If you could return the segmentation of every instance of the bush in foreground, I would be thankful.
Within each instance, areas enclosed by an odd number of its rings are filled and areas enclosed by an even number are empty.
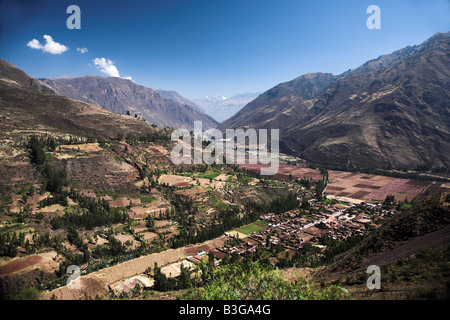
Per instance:
[[[236,264],[222,266],[214,272],[203,287],[197,290],[193,289],[183,298],[195,300],[195,299],[202,300],[341,300],[350,298],[347,290],[341,287],[334,285],[324,288],[315,288],[309,284],[307,280],[303,279],[293,282],[289,282],[282,278],[273,268],[262,265],[258,263],[234,263]]]

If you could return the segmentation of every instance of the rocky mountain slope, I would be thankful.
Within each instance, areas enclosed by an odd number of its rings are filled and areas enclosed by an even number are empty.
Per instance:
[[[5,87],[17,88],[39,92],[46,93],[54,93],[54,91],[42,84],[35,78],[31,77],[21,70],[6,60],[0,59],[0,86]]]
[[[33,132],[80,135],[88,135],[111,138],[116,136],[120,132],[151,133],[154,129],[142,121],[130,116],[121,116],[94,105],[55,94],[48,88],[39,84],[38,80],[31,77],[5,60],[0,60],[0,120],[1,136],[19,136],[23,133]]]
[[[335,81],[337,77],[331,74],[315,73],[301,76],[291,81],[280,84],[262,94],[248,104],[236,114],[221,125],[220,128],[237,128],[241,127],[266,128],[283,128],[293,122],[298,121],[304,122],[303,115],[305,111],[312,107],[317,98],[322,91]]]
[[[51,88],[58,94],[101,106],[103,108],[123,115],[129,112],[132,116],[136,115],[144,119],[150,124],[155,124],[160,127],[168,126],[175,128],[182,128],[193,129],[194,121],[203,121],[203,127],[207,129],[216,127],[218,123],[213,119],[207,115],[189,105],[164,98],[156,90],[135,84],[133,81],[116,77],[85,76],[77,78],[65,77],[50,79],[41,79],[41,82]]]
[[[182,96],[182,95],[175,91],[171,90],[163,90],[157,89],[159,90],[155,90],[162,98],[174,101],[184,105],[187,105],[200,112],[205,113],[207,112],[202,108],[192,101]]]
[[[309,74],[279,85],[268,91],[247,105],[233,117],[222,124],[219,129],[246,127],[280,129],[281,147],[285,152],[294,154],[312,162],[342,166],[352,166],[364,168],[415,168],[419,165],[426,165],[438,167],[448,165],[450,158],[450,72],[449,65],[450,33],[438,33],[420,45],[406,48],[370,61],[360,67],[337,76],[329,74]]]

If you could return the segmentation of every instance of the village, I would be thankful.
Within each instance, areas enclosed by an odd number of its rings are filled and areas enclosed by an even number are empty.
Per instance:
[[[292,255],[296,253],[301,254],[306,244],[319,248],[322,253],[328,248],[320,243],[322,239],[327,238],[344,242],[355,235],[365,235],[381,226],[385,221],[399,212],[395,207],[386,206],[381,201],[367,202],[357,199],[345,198],[349,201],[338,200],[335,196],[325,197],[320,201],[314,198],[314,189],[308,189],[296,182],[289,183],[288,179],[282,179],[277,184],[296,194],[299,205],[295,208],[282,213],[269,213],[260,215],[258,220],[240,228],[228,231],[210,242],[190,245],[181,249],[187,256],[162,268],[161,272],[170,278],[176,278],[180,276],[182,267],[192,270],[210,259],[212,253],[214,257],[214,265],[221,265],[225,258],[233,255],[239,259],[255,254],[258,249],[266,250],[277,246],[278,252],[283,252]],[[199,187],[184,183],[183,185],[178,185],[176,192],[189,197],[197,204],[203,203],[206,194],[198,191]],[[214,189],[225,194],[233,196],[231,189],[225,187],[228,183],[221,180],[228,177],[224,175],[212,180]],[[273,264],[277,263],[278,255],[269,254],[269,259]],[[128,287],[120,285],[118,292],[129,292]],[[307,199],[307,209],[302,202],[302,199]],[[182,177],[169,176],[173,179]],[[142,285],[148,289],[152,286]],[[208,213],[215,212],[211,208]],[[202,180],[202,185],[208,183]],[[264,182],[256,180],[258,184]],[[152,276],[152,271],[148,275]]]
[[[254,232],[243,238],[239,238],[239,233],[230,232],[224,235],[241,240],[239,244],[235,245],[227,245],[217,248],[215,254],[217,258],[221,258],[227,253],[236,253],[242,256],[248,253],[254,253],[259,245],[265,247],[272,245],[280,246],[287,250],[301,251],[307,242],[324,249],[327,249],[319,244],[321,238],[326,236],[335,240],[345,241],[349,238],[355,235],[362,235],[366,232],[373,230],[380,226],[384,221],[396,214],[396,209],[386,209],[380,204],[362,204],[356,205],[330,204],[314,203],[317,201],[312,201],[312,206],[310,210],[304,210],[303,214],[300,209],[296,209],[280,214],[272,214],[262,215],[259,220],[268,226],[260,231]],[[189,261],[195,261],[193,258]]]

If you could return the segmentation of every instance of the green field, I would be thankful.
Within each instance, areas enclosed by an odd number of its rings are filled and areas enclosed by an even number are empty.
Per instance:
[[[180,174],[176,174],[180,176],[191,177],[195,174],[192,173],[178,173]]]
[[[265,220],[260,220],[256,221],[256,223],[261,225],[268,226],[269,224],[269,222]]]
[[[28,227],[25,225],[21,223],[13,223],[15,224],[10,224],[0,229],[0,233],[16,232],[17,234],[22,233],[30,233],[34,232],[34,228],[30,227]]]
[[[213,172],[211,173],[206,173],[198,175],[198,178],[201,178],[214,179],[220,175],[222,173],[220,172]]]
[[[265,229],[265,227],[259,226],[253,223],[244,226],[238,229],[235,230],[242,233],[249,235],[254,232],[258,232]]]
[[[150,203],[154,201],[155,199],[156,201],[156,198],[152,196],[144,196],[146,197],[141,197],[141,203],[149,204]]]
[[[401,206],[401,210],[406,210],[410,208],[411,206],[412,208],[412,204],[408,204],[406,203]]]

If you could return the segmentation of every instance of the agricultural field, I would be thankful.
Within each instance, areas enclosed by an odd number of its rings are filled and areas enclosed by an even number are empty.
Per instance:
[[[188,189],[184,189],[176,190],[175,193],[181,195],[189,197],[195,201],[195,200],[199,200],[203,198],[203,196],[207,193],[207,189],[204,188],[200,186],[196,186]]]
[[[406,200],[411,203],[431,182],[425,181],[420,181],[408,179],[397,178],[375,175],[329,170],[329,179],[332,181],[328,185],[325,191],[327,195],[336,196],[342,198],[359,199],[367,201],[384,201],[387,195],[394,195],[396,200],[404,202]]]
[[[33,255],[22,257],[15,258],[7,261],[0,261],[0,275],[16,273],[22,271],[26,269],[36,268],[40,268],[47,271],[53,271],[57,269],[58,265],[55,261],[57,257],[57,253],[53,251],[45,253]]]
[[[267,227],[257,222],[256,222],[254,223],[249,224],[237,229],[238,232],[248,235],[252,234],[254,232],[258,232],[265,229]]]
[[[288,181],[292,175],[292,179],[300,179],[302,178],[311,179],[314,181],[319,181],[323,179],[322,175],[318,169],[313,169],[301,166],[288,165],[284,164],[280,164],[277,174],[274,175],[274,178],[281,181]],[[239,164],[240,168],[251,170],[259,173],[262,167],[266,167],[269,165],[253,164]]]
[[[447,184],[441,185],[435,184],[431,184],[417,197],[416,202],[419,202],[423,200],[429,196],[430,195],[443,192],[448,191],[450,190],[450,186]]]
[[[186,247],[181,248],[182,252],[188,256],[196,255],[200,252],[205,251],[203,252],[208,252],[217,248],[224,246],[225,242],[231,239],[230,238],[230,237],[223,235],[221,236],[207,241],[199,244],[184,246]]]
[[[430,182],[417,180],[390,177],[378,175],[329,170],[329,182],[325,192],[328,195],[345,201],[347,199],[358,199],[362,201],[384,201],[387,195],[394,195],[397,201],[406,201],[410,202],[420,195],[421,195],[430,184]],[[322,175],[319,170],[300,166],[288,165],[280,164],[278,173],[273,177],[277,180],[282,181],[287,181],[293,179],[300,179],[304,178],[318,181],[322,179]],[[258,172],[264,165],[254,164],[243,164],[239,167]],[[429,193],[435,193],[436,189],[445,190],[445,188],[437,186],[430,186]]]
[[[194,180],[190,177],[181,176],[177,175],[162,175],[159,179],[159,183],[163,183],[168,185],[171,186],[180,187],[189,186],[194,184]]]
[[[215,179],[222,174],[220,173],[222,172],[210,172],[212,173],[205,172],[207,173],[198,174],[197,176],[198,178],[211,179]]]

